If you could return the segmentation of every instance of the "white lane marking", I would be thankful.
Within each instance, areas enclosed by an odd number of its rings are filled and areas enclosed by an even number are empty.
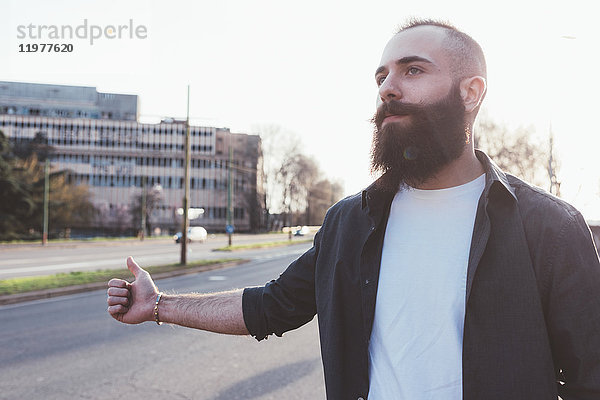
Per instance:
[[[227,279],[229,279],[228,278],[224,276],[214,275],[208,277],[208,280],[213,281],[223,281]]]
[[[10,265],[30,263],[35,263],[36,261],[30,258],[26,258],[22,259],[0,259],[0,266],[5,265]],[[173,252],[169,249],[144,249],[142,253],[145,255],[162,255],[160,254],[168,255]],[[44,257],[40,258],[46,263],[51,262],[57,262],[64,261],[74,258],[71,256],[56,256],[54,257]],[[135,249],[130,249],[126,251],[120,251],[121,253],[129,255],[130,254],[135,254]],[[81,255],[76,257],[93,257],[97,256],[97,253],[90,253],[87,255]],[[119,252],[114,249],[111,249],[112,252]],[[177,253],[175,250],[173,253]]]
[[[21,274],[48,271],[69,271],[85,269],[101,269],[101,267],[111,266],[115,269],[126,268],[125,259],[121,257],[113,259],[88,261],[62,264],[34,266],[30,267],[4,268],[0,268],[0,280],[8,274],[17,273]],[[178,256],[173,254],[169,255],[164,255],[151,256],[145,255],[136,257],[136,261],[143,266],[146,265],[151,265],[153,259],[162,262],[177,262]],[[251,254],[240,254],[241,258],[245,256],[251,259],[268,260],[288,255],[302,254],[307,250],[303,249],[294,249],[294,251],[282,251],[266,256]],[[211,254],[212,257],[206,257],[209,258],[217,257]]]
[[[105,266],[111,266],[116,267],[113,269],[126,268],[126,259],[122,258],[117,259],[99,260],[72,263],[27,267],[4,269],[0,269],[0,273],[4,274],[22,272],[35,272],[51,270],[80,269],[85,268],[95,268]],[[154,259],[168,260],[172,258],[176,259],[177,255],[172,255],[171,257],[159,256],[150,256],[152,257],[144,256],[136,257],[136,261],[141,264],[144,265],[148,264],[148,261]]]
[[[67,295],[41,299],[12,304],[0,305],[0,311],[39,305],[40,304],[54,303],[59,302],[68,302],[78,298],[98,296],[99,293],[106,294],[106,289],[102,288],[86,291],[88,292],[76,293]],[[252,266],[259,267],[263,264],[270,262],[272,258],[278,258],[280,257],[270,257],[270,259],[254,260],[252,262]],[[228,270],[233,270],[238,266],[232,266],[225,268]],[[171,278],[166,278],[166,280],[180,279],[181,276],[177,277]],[[293,254],[286,254],[280,258],[284,258]]]

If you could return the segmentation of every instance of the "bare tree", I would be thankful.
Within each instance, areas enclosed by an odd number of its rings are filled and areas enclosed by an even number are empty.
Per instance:
[[[544,145],[541,141],[535,138],[533,128],[519,128],[514,131],[509,131],[507,127],[499,124],[484,116],[479,119],[474,137],[475,147],[485,151],[496,164],[505,171],[514,175],[518,176],[535,185],[548,188],[552,193],[559,195],[560,184],[558,180],[558,162],[553,152],[553,143],[551,138],[549,146]]]
[[[276,125],[265,125],[254,128],[260,131],[263,144],[267,210],[281,212],[285,219],[282,223],[287,226],[320,224],[327,209],[342,196],[343,188],[341,184],[327,180],[319,167],[317,162],[314,158],[303,153],[301,141],[297,135]]]
[[[282,166],[289,164],[289,160],[294,158],[300,154],[302,145],[298,136],[294,133],[283,129],[281,126],[272,124],[254,126],[253,130],[259,132],[262,140],[265,194],[265,203],[268,221],[267,224],[269,229],[273,228],[272,221],[268,218],[272,213],[285,212],[284,199],[288,194],[289,189],[288,185],[293,176],[289,168],[282,168]]]
[[[135,197],[129,209],[131,212],[131,217],[130,221],[134,224],[134,229],[140,229],[142,224],[142,213],[145,208],[145,216],[144,220],[145,224],[144,235],[149,235],[152,231],[153,223],[151,219],[155,210],[157,210],[163,203],[164,198],[162,190],[159,185],[155,185],[150,188],[142,188],[142,191],[146,190],[146,194],[145,199],[143,192]]]
[[[554,153],[554,136],[551,130],[549,139],[548,158],[547,168],[548,176],[550,182],[549,187],[549,191],[557,196],[560,196],[560,187],[561,183],[558,178],[557,174],[560,166],[558,161]]]
[[[281,167],[291,172],[292,178],[289,183],[289,189],[288,193],[289,197],[289,213],[297,212],[304,213],[308,206],[308,197],[310,188],[319,177],[321,173],[317,163],[314,158],[301,154],[299,154],[288,161],[287,165]],[[298,221],[290,221],[291,225]]]
[[[310,187],[307,199],[306,220],[306,225],[320,225],[322,222],[329,207],[342,198],[343,194],[343,186],[340,182],[334,181],[333,182],[328,179],[321,179],[315,183]]]

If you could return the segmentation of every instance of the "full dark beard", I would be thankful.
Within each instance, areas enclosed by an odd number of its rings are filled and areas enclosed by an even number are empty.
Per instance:
[[[404,185],[418,186],[434,176],[463,153],[468,139],[465,133],[464,115],[465,111],[458,84],[454,84],[446,97],[436,103],[425,105],[403,103],[393,100],[381,105],[372,119],[374,126],[374,132],[371,153],[371,172],[384,174],[378,181],[378,187],[386,191],[395,192]],[[406,121],[388,123],[382,128],[383,120],[387,114],[400,115],[407,115]]]

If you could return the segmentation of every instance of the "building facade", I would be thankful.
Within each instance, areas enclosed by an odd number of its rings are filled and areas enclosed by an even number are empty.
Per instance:
[[[74,118],[108,119],[133,121],[137,121],[138,96],[134,95],[106,93],[100,93],[93,87],[56,85],[13,82],[0,82],[0,114]]]
[[[173,233],[181,228],[184,190],[184,148],[187,126],[186,121],[167,119],[155,124],[140,123],[130,116],[137,116],[137,96],[99,93],[94,88],[70,87],[60,86],[63,96],[59,99],[34,97],[47,95],[55,85],[20,84],[10,83],[12,96],[3,96],[5,83],[0,81],[0,130],[17,144],[42,136],[54,150],[51,160],[53,170],[69,170],[69,179],[72,183],[89,186],[98,215],[91,227],[73,227],[91,234],[100,231],[106,234],[122,234],[136,232],[141,226],[140,201],[152,197],[155,201],[147,222],[155,233]],[[200,225],[213,232],[224,231],[227,224],[228,204],[231,204],[233,226],[238,231],[257,231],[263,228],[264,197],[261,141],[258,135],[236,134],[225,128],[190,126],[191,153],[190,188],[191,226]],[[77,95],[82,95],[81,108],[77,109]],[[60,112],[70,112],[71,117],[59,116]],[[25,93],[31,94],[26,98],[17,98]],[[231,192],[231,203],[227,202]]]

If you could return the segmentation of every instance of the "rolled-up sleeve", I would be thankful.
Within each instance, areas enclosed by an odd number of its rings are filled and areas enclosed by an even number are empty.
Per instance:
[[[565,400],[600,399],[600,264],[597,251],[594,246],[590,231],[581,214],[577,214],[563,225],[548,262],[551,266],[551,277],[548,281],[550,294],[548,316],[549,331],[555,366],[559,382],[558,387],[559,395]]]
[[[315,236],[313,247],[288,266],[278,279],[270,281],[264,287],[254,287],[246,288],[243,293],[242,304],[244,321],[249,332],[259,341],[272,334],[280,336],[285,332],[299,327],[312,320],[316,313],[315,288],[315,267],[320,244],[321,230]]]

